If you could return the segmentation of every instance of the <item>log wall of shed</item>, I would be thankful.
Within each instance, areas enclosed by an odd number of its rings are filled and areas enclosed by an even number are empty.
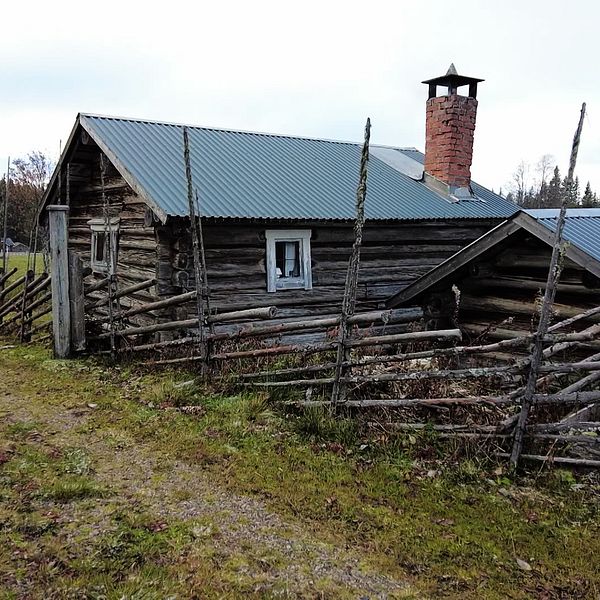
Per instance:
[[[466,341],[502,339],[536,331],[537,325],[537,312],[542,302],[552,250],[548,245],[522,230],[509,239],[504,246],[463,268],[452,279],[460,293],[458,317],[458,324],[466,335]],[[563,261],[563,269],[555,300],[553,321],[568,318],[600,304],[600,280],[566,257]],[[439,288],[424,299],[424,310],[431,320],[430,326],[445,326],[453,321],[452,311],[455,295],[450,289],[450,283],[443,288]]]
[[[104,190],[107,198],[111,217],[120,218],[116,274],[119,288],[130,286],[145,280],[157,278],[157,234],[154,226],[147,226],[148,209],[145,203],[131,188],[112,164],[105,160],[106,169]],[[99,156],[97,152],[89,160],[89,176],[83,185],[71,186],[69,220],[69,246],[79,254],[85,264],[89,266],[91,257],[92,232],[88,222],[92,219],[103,219],[104,214]],[[121,307],[125,309],[160,298],[157,286],[124,297],[119,300]],[[138,315],[132,319],[132,323],[147,324],[155,320],[155,315]],[[88,286],[106,275],[93,273],[84,280]],[[106,289],[91,293],[90,299],[97,300],[106,297]],[[91,316],[105,316],[107,311],[106,307],[95,308]]]
[[[286,229],[285,223],[229,223],[208,221],[203,224],[211,310],[224,312],[252,307],[275,305],[278,309],[278,319],[305,318],[317,315],[339,315],[350,251],[354,238],[353,225],[328,223],[287,224],[287,228],[311,230],[312,290],[281,290],[267,293],[266,272],[266,248],[265,231],[269,229]],[[370,310],[380,308],[383,300],[424,274],[491,228],[495,222],[432,222],[385,224],[367,224],[364,232],[358,289],[357,310]],[[181,219],[174,227],[174,269],[173,278],[182,293],[195,289],[189,230]],[[190,303],[184,308],[188,317],[195,313],[195,304]]]

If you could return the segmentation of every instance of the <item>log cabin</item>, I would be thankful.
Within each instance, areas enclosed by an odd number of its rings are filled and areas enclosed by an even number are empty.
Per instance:
[[[349,254],[354,238],[354,207],[362,144],[348,142],[188,126],[191,172],[203,234],[212,313],[264,306],[277,306],[279,318],[299,318],[337,313],[341,303]],[[144,302],[160,300],[195,289],[182,125],[144,120],[79,114],[45,195],[42,205],[69,204],[68,244],[92,271],[86,285],[109,272],[108,255],[114,255],[113,269],[121,288],[153,277],[156,286],[122,297],[120,306],[128,308]],[[358,311],[382,307],[382,302],[519,210],[515,205],[470,179],[479,79],[461,76],[452,65],[447,74],[424,82],[428,87],[425,154],[413,148],[371,145],[368,172],[366,213],[357,304]],[[197,313],[195,302],[130,319],[131,325],[146,325],[149,319],[184,319]],[[460,96],[458,89],[468,86],[468,93]]]
[[[422,306],[429,328],[460,326],[466,341],[484,342],[515,337],[535,331],[538,311],[545,290],[559,209],[537,209],[523,211],[508,219],[391,297],[386,303],[389,308],[418,304]],[[553,312],[556,320],[566,319],[600,305],[600,209],[583,209],[567,209],[563,238],[565,243],[562,261],[562,272],[557,291]],[[591,319],[598,322],[598,315]]]

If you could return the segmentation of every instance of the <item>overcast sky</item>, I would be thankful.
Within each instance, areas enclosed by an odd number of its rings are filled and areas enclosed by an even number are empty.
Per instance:
[[[359,141],[367,115],[373,120],[372,142],[423,149],[426,89],[421,80],[444,74],[452,61],[460,73],[486,79],[479,87],[473,175],[481,184],[505,191],[516,166],[522,159],[534,165],[543,154],[553,154],[564,176],[582,101],[587,102],[589,116],[585,122],[577,170],[583,186],[588,179],[600,193],[600,76],[598,71],[600,3],[591,0],[415,1],[252,1],[140,2],[104,0],[100,3],[63,0],[3,4],[0,53],[0,173],[5,172],[6,156],[19,157],[36,148],[57,157],[60,140],[66,141],[78,111],[203,125]]]

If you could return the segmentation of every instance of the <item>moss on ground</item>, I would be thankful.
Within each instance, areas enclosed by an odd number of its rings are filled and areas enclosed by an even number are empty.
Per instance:
[[[172,385],[187,378],[181,373],[146,374],[125,368],[107,368],[92,362],[51,361],[44,350],[20,348],[1,353],[2,389],[29,399],[32,421],[2,420],[5,448],[0,448],[0,500],[0,580],[18,593],[28,580],[36,598],[49,588],[58,598],[67,589],[81,590],[81,597],[163,598],[173,594],[188,598],[192,588],[203,597],[265,597],[258,572],[277,569],[285,558],[257,547],[240,547],[237,555],[223,556],[213,542],[219,531],[206,524],[168,519],[164,523],[149,514],[125,514],[117,508],[120,500],[96,480],[92,463],[83,447],[49,447],[35,440],[43,439],[48,410],[73,411],[94,407],[79,427],[81,435],[100,435],[110,449],[149,447],[165,460],[165,477],[173,460],[182,461],[233,493],[257,496],[284,518],[300,521],[315,537],[332,547],[349,548],[360,555],[366,568],[412,584],[401,597],[530,598],[596,598],[600,591],[600,579],[593,557],[600,555],[598,486],[563,472],[543,472],[517,481],[475,459],[450,466],[416,460],[416,447],[436,440],[401,435],[365,440],[351,420],[329,420],[325,414],[283,415],[261,395],[223,397]],[[75,507],[102,507],[102,531],[85,533],[82,523],[73,531],[53,515],[59,506]],[[343,597],[348,592],[325,576],[315,581],[306,596]],[[172,493],[173,502],[184,502],[189,498],[184,480]],[[173,404],[199,407],[190,416],[169,408]],[[161,486],[161,468],[155,469],[156,485]],[[288,593],[285,586],[268,594]],[[85,542],[82,546],[73,541],[80,535]]]

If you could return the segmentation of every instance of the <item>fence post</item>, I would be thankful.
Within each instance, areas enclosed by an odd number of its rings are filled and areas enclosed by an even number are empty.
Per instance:
[[[69,356],[71,352],[71,327],[69,293],[68,235],[68,215],[69,207],[65,205],[50,205],[47,209],[49,213],[49,226],[51,266],[52,307],[53,325],[54,355],[58,358],[64,358]]]
[[[68,250],[69,282],[69,293],[71,328],[71,340],[72,348],[75,352],[84,350],[86,345],[85,330],[84,288],[83,281],[83,265],[81,259],[75,252]]]

